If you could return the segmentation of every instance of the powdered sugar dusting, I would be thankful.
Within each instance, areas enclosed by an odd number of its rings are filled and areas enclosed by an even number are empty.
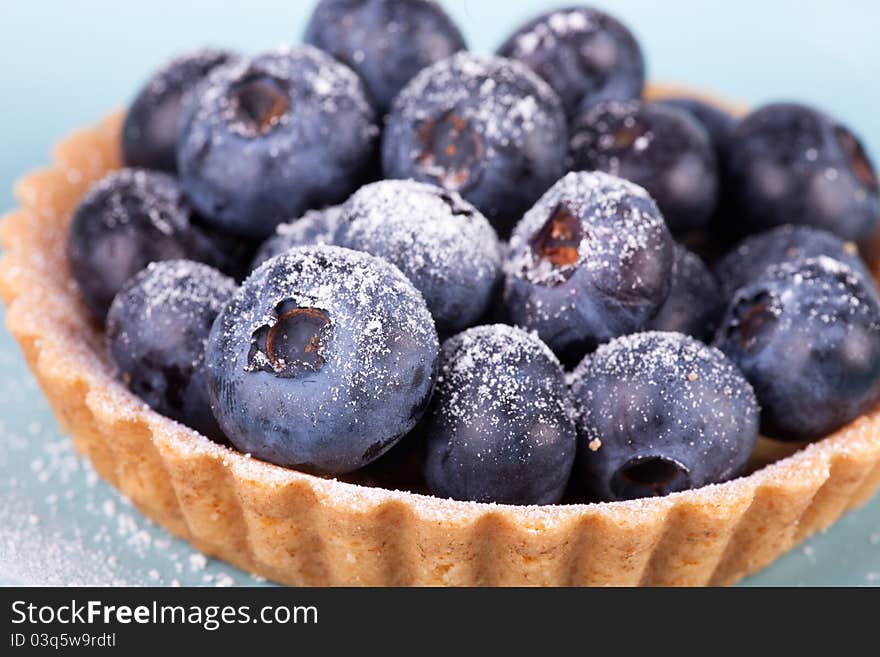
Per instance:
[[[653,426],[659,445],[673,436],[687,435],[694,450],[711,450],[714,444],[724,444],[732,440],[728,433],[737,433],[745,423],[750,422],[757,428],[758,409],[753,389],[736,367],[721,351],[682,334],[650,331],[616,338],[585,358],[572,374],[571,380],[574,399],[586,399],[578,408],[578,424],[587,442],[608,440],[597,427],[608,426],[608,418],[595,417],[593,413],[613,411],[618,407],[627,409],[626,416],[641,426]],[[651,417],[638,403],[647,388],[658,399],[663,412],[662,421]],[[615,395],[607,399],[608,391],[595,388],[602,380],[615,382]],[[712,435],[706,434],[707,422],[699,418],[708,411],[712,414]],[[732,417],[729,413],[744,410],[749,416]],[[618,431],[624,436],[627,429],[622,423]],[[602,398],[604,403],[593,403]]]
[[[92,186],[80,201],[80,206],[100,205],[101,211],[100,215],[102,224],[107,228],[114,229],[127,224],[134,219],[141,220],[146,218],[158,232],[165,236],[171,237],[188,228],[189,220],[186,213],[181,190],[174,178],[161,172],[127,168],[110,173]],[[132,204],[136,204],[136,211],[133,211]]]
[[[603,169],[614,175],[620,175],[621,171],[620,159],[617,154],[620,150],[619,139],[614,130],[620,125],[625,130],[637,129],[637,115],[643,105],[639,100],[624,101],[610,100],[594,104],[587,112],[580,115],[573,127],[570,142],[570,151],[578,154],[577,160],[589,162],[601,162]],[[634,137],[630,148],[637,153],[646,150],[655,139],[654,133],[648,130]]]
[[[283,253],[296,246],[319,245],[335,245],[338,231],[342,223],[342,206],[332,206],[318,210],[309,210],[303,216],[288,223],[278,224],[274,234],[263,243],[254,258],[253,269],[270,258]]]
[[[848,265],[831,257],[822,255],[804,260],[770,266],[758,280],[738,290],[728,311],[728,321],[736,323],[730,314],[738,302],[747,301],[753,295],[767,291],[762,298],[768,312],[774,316],[781,327],[791,326],[795,322],[801,323],[806,319],[829,325],[835,324],[854,332],[862,325],[853,318],[860,316],[869,319],[869,328],[875,336],[880,334],[879,312],[874,288]],[[809,286],[812,292],[808,295],[796,295],[795,287]]]
[[[200,554],[184,542],[171,538],[133,507],[130,501],[100,481],[88,460],[76,454],[69,439],[58,435],[52,426],[45,426],[33,420],[24,432],[0,420],[0,462],[4,475],[0,488],[0,574],[3,583],[39,586],[96,586],[179,585],[181,580],[189,585],[224,585],[256,581],[243,574],[233,577],[223,571],[224,566]],[[9,380],[19,392],[12,392],[13,385],[4,386],[4,393],[34,397],[35,383],[29,375],[25,380]],[[187,566],[196,559],[203,565],[198,572]]]
[[[560,101],[549,85],[520,62],[489,55],[461,52],[422,70],[401,92],[394,102],[393,113],[399,115],[406,124],[414,125],[431,118],[425,108],[444,108],[461,112],[462,118],[486,139],[487,156],[492,157],[496,148],[524,149],[531,135],[537,133],[560,135],[564,133],[564,121],[560,112]],[[547,107],[556,110],[551,112],[540,110]]]
[[[138,291],[138,299],[143,302],[141,306],[142,318],[149,322],[154,313],[159,313],[171,309],[182,323],[177,326],[185,326],[196,322],[206,312],[215,315],[220,312],[236,287],[234,280],[222,274],[208,265],[188,260],[170,260],[151,263],[128,283],[116,300],[137,285]],[[111,316],[114,314],[111,306]]]
[[[595,32],[598,27],[586,10],[580,9],[572,10],[562,10],[549,14],[545,20],[537,22],[528,30],[523,32],[516,37],[516,48],[515,55],[520,56],[529,56],[540,47],[550,49],[556,47],[557,40],[574,34]]]
[[[522,276],[534,284],[553,285],[567,280],[566,269],[582,268],[612,272],[628,270],[630,262],[647,249],[660,249],[667,231],[664,220],[644,189],[626,180],[601,172],[570,172],[546,192],[526,214],[516,228],[510,242],[510,254],[504,269],[508,276]],[[584,235],[577,248],[577,262],[568,267],[559,267],[534,252],[529,245],[530,238],[541,229],[556,208],[563,204],[585,227]],[[635,277],[631,283],[634,287],[645,282]],[[633,204],[632,199],[639,199],[645,203]]]
[[[158,99],[175,94],[181,94],[188,90],[198,79],[213,68],[226,62],[236,57],[228,51],[206,48],[183,53],[170,60],[154,73],[141,92],[135,103],[141,100]]]
[[[391,345],[403,335],[423,345],[437,344],[436,334],[420,294],[396,268],[369,255],[333,246],[322,245],[313,247],[299,247],[266,262],[248,278],[232,305],[243,313],[232,309],[222,315],[227,321],[220,325],[229,339],[250,335],[261,325],[276,321],[267,312],[279,303],[289,301],[301,307],[321,308],[327,311],[331,322],[354,332],[357,337],[357,359],[342,350],[327,349],[327,354],[334,369],[346,372],[346,384],[367,386],[377,395],[390,380],[396,380],[395,373],[383,368],[379,361],[392,351]],[[258,291],[264,285],[272,302],[255,306],[244,303],[248,294]],[[231,351],[224,358],[234,358],[240,356]],[[369,312],[369,316],[358,316],[359,311]]]
[[[191,201],[209,223],[234,234],[267,238],[278,224],[304,213],[307,209],[340,203],[371,170],[379,133],[376,113],[368,101],[363,83],[352,70],[311,46],[284,47],[214,70],[205,80],[185,113],[177,146],[178,169]]]
[[[295,85],[306,93],[310,91],[308,102],[316,105],[323,114],[333,114],[341,107],[353,104],[360,116],[371,119],[375,113],[367,100],[362,81],[352,70],[334,60],[325,53],[311,46],[301,45],[294,47],[286,45],[252,59],[245,59],[213,71],[204,86],[200,102],[203,112],[214,103],[218,103],[222,110],[221,114],[230,126],[232,131],[241,134],[247,134],[248,129],[237,124],[236,114],[228,94],[228,85],[252,75],[263,74]],[[365,123],[362,127],[362,135],[367,140],[374,138],[378,133],[378,129],[373,123]],[[286,112],[277,120],[283,125],[296,119],[297,112]],[[295,97],[293,103],[306,100]]]
[[[440,368],[437,380],[437,395],[445,400],[441,410],[451,421],[449,426],[455,428],[460,421],[469,422],[478,418],[495,429],[501,429],[505,417],[531,417],[539,424],[554,425],[562,418],[572,418],[572,409],[567,395],[560,395],[561,366],[552,351],[534,334],[515,327],[498,324],[469,329],[444,342]],[[559,369],[560,379],[545,378],[537,379],[530,374],[529,367],[536,362],[549,363]],[[531,390],[544,389],[545,395],[532,395]],[[485,413],[487,403],[491,413]],[[489,377],[484,376],[487,371],[493,374]]]
[[[857,245],[852,242],[845,242],[832,233],[806,225],[784,224],[767,231],[751,235],[742,240],[715,265],[715,270],[724,287],[727,296],[732,297],[736,290],[763,274],[768,267],[823,255],[839,260],[849,266],[869,283],[873,284],[868,268],[860,257]]]
[[[497,236],[485,217],[457,194],[432,185],[413,181],[387,180],[363,187],[346,202],[344,210],[344,226],[340,238],[341,245],[366,251],[387,259],[397,266],[422,293],[441,330],[458,328],[470,324],[484,312],[500,270],[500,250]]]

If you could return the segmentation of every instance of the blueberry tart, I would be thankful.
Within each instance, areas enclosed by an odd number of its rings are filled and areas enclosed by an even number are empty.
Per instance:
[[[523,62],[458,54],[421,70],[394,101],[384,139],[386,175],[422,179],[354,191],[377,157],[378,116],[358,75],[325,53],[307,47],[220,64],[186,101],[177,161],[180,180],[122,168],[123,117],[119,113],[57,145],[52,166],[23,178],[16,189],[20,207],[3,218],[0,287],[9,326],[64,430],[101,475],[154,521],[203,552],[280,583],[310,585],[726,585],[754,572],[872,496],[880,483],[880,413],[876,405],[880,372],[880,312],[869,260],[857,268],[837,240],[771,240],[768,248],[749,247],[757,266],[737,286],[721,317],[685,317],[680,310],[712,299],[711,272],[673,242],[663,211],[644,187],[598,172],[564,173],[565,111],[558,95]],[[784,179],[804,185],[818,167],[839,171],[836,184],[819,185],[853,212],[829,222],[826,203],[801,208],[800,221],[853,241],[869,230],[876,182],[851,134],[809,111],[775,108],[737,126],[729,150],[734,176],[750,158],[774,166],[786,152],[764,129],[796,119],[799,172]],[[289,237],[270,243],[240,287],[211,267],[217,243],[204,251],[195,227],[219,229],[244,241],[263,239],[291,221]],[[793,202],[787,194],[770,202],[742,176],[738,199],[751,199],[743,225],[772,230]],[[516,325],[471,326],[494,270],[503,258],[506,308]],[[471,290],[446,297],[434,274]],[[517,224],[509,250],[497,242],[488,222],[502,233]],[[448,232],[456,248],[425,248]],[[579,29],[584,14],[572,12],[565,25]],[[453,336],[438,346],[440,322]],[[644,95],[654,101],[664,93],[650,85]],[[201,422],[208,406],[217,428]]]

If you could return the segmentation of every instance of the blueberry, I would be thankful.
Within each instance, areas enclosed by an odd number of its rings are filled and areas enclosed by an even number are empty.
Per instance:
[[[127,280],[154,260],[189,259],[211,262],[215,259],[214,244],[192,223],[189,208],[175,179],[163,173],[132,169],[124,169],[110,174],[94,185],[80,201],[73,215],[69,229],[68,258],[71,271],[85,302],[96,318],[103,320],[113,298]]]
[[[305,30],[304,41],[325,51],[352,68],[361,76],[377,109],[386,111],[399,91],[420,70],[465,48],[465,42],[455,23],[436,2],[427,0],[320,0]]]
[[[553,354],[539,339],[519,329],[504,325],[472,327],[443,343],[436,392],[423,426],[426,439],[425,479],[432,494],[453,499],[514,504],[551,504],[559,502],[568,482],[576,450],[576,437],[569,396],[562,368]]]
[[[727,160],[729,145],[738,120],[717,106],[692,97],[670,97],[657,101],[657,103],[688,112],[705,128],[715,151],[718,165],[718,176],[719,184],[724,182],[724,168]],[[683,238],[688,247],[694,250],[701,256],[712,261],[716,260],[737,241],[737,237],[730,229],[730,224],[734,223],[726,197],[724,185],[720,184],[715,212],[704,230],[696,231]]]
[[[844,263],[870,282],[872,278],[865,264],[858,255],[858,249],[854,243],[844,241],[828,231],[801,225],[786,224],[776,228],[745,238],[715,265],[715,272],[721,284],[724,297],[728,301],[738,289],[761,277],[770,267],[822,255],[827,256]]]
[[[762,408],[761,429],[765,435],[783,440],[812,441],[829,434],[871,408],[880,396],[880,305],[865,280],[846,265],[825,255],[772,267],[759,278],[737,291],[726,312],[716,337],[716,344],[737,364],[754,387]]]
[[[409,82],[396,99],[387,120],[382,145],[382,160],[385,178],[410,178],[435,184],[460,194],[479,209],[491,222],[501,236],[505,237],[524,211],[564,172],[566,123],[559,99],[547,84],[521,63],[497,57],[460,53],[424,69]]]
[[[344,481],[362,486],[383,488],[387,490],[406,491],[421,494],[430,494],[425,484],[422,469],[424,445],[419,436],[419,430],[417,426],[410,434],[402,439],[384,454],[361,469],[339,478]]]
[[[256,252],[261,243],[260,241],[233,234],[207,223],[197,214],[193,213],[192,218],[193,224],[204,239],[212,255],[204,261],[240,282],[253,270],[252,263]]]
[[[129,280],[115,298],[107,316],[107,337],[110,354],[119,371],[119,376],[129,389],[160,413],[187,425],[215,440],[222,441],[223,437],[210,408],[204,363],[205,347],[211,327],[216,317],[232,296],[236,287],[234,281],[207,265],[185,260],[154,262]]]
[[[391,180],[377,182],[363,187],[346,202],[343,211],[343,226],[339,234],[339,245],[368,252],[385,259],[398,267],[422,294],[441,334],[448,334],[472,325],[488,308],[500,274],[500,250],[496,234],[484,216],[457,194],[433,185],[412,181]]]
[[[273,235],[262,243],[253,259],[251,270],[255,269],[261,264],[270,258],[283,253],[296,246],[306,246],[322,244],[333,245],[337,243],[337,236],[342,220],[342,205],[325,207],[320,210],[309,210],[300,218],[288,223],[283,223],[278,225]]]
[[[362,83],[353,71],[310,45],[291,49],[281,49],[214,70],[199,88],[183,120],[178,149],[178,166],[182,183],[197,210],[217,227],[242,236],[266,238],[281,221],[303,214],[306,210],[343,201],[370,173],[368,169],[374,161],[378,134],[375,112],[368,103]]]
[[[753,389],[733,364],[721,352],[684,335],[670,332],[648,332],[617,338],[585,358],[572,375],[572,393],[577,414],[578,455],[575,473],[593,498],[608,501],[656,496],[725,481],[741,473],[757,441],[759,412]]]
[[[676,244],[669,294],[658,312],[647,324],[646,328],[651,330],[683,333],[705,342],[711,340],[725,304],[716,279],[701,258],[681,245]]]
[[[228,306],[219,315],[210,334],[205,357],[213,412],[233,446],[268,462],[322,474],[336,475],[352,471],[378,458],[415,426],[430,399],[439,346],[433,322],[420,294],[396,267],[369,254],[324,245],[294,248],[265,262],[245,281]]]
[[[214,68],[234,60],[237,56],[230,51],[209,49],[203,49],[183,54],[173,59],[156,72],[139,91],[126,114],[122,130],[122,156],[125,166],[160,170],[176,174],[176,151],[181,113],[193,90]]]
[[[645,79],[645,66],[641,49],[631,32],[615,18],[599,10],[586,7],[570,7],[541,14],[518,29],[498,49],[499,55],[521,61],[546,80],[559,95],[568,116],[574,116],[579,108],[604,99],[626,100],[640,97]]]
[[[770,104],[754,111],[740,122],[731,141],[727,166],[727,186],[739,234],[761,231],[786,223],[804,224],[830,231],[844,239],[858,241],[871,234],[880,218],[880,187],[874,167],[856,136],[833,118],[806,106],[789,103]]]
[[[680,235],[705,226],[711,218],[716,206],[718,194],[718,163],[712,144],[706,131],[693,116],[679,109],[656,103],[606,101],[594,105],[574,119],[570,140],[570,156],[573,169],[600,170],[628,179],[645,188],[657,203],[672,231]]]
[[[674,254],[674,244],[662,216],[647,192],[633,183],[599,172],[578,172],[568,174],[552,187],[523,218],[514,231],[505,265],[505,304],[513,323],[534,331],[566,362],[576,362],[598,344],[614,337],[639,330],[657,313],[669,293]]]
[[[737,121],[734,116],[717,106],[692,97],[669,97],[655,102],[656,103],[688,112],[702,125],[708,134],[717,156],[720,165],[725,159],[730,140],[735,129]]]

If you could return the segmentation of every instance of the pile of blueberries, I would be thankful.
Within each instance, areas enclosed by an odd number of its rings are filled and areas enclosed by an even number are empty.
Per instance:
[[[457,499],[518,504],[551,504],[566,500],[616,500],[660,495],[730,479],[743,472],[759,436],[804,443],[824,437],[872,408],[880,395],[880,300],[860,253],[880,219],[880,191],[873,166],[853,132],[819,110],[793,103],[768,104],[740,119],[694,98],[642,101],[645,69],[640,47],[624,24],[587,6],[550,11],[522,26],[491,56],[469,53],[458,27],[436,3],[424,0],[321,0],[314,11],[301,44],[251,56],[205,49],[172,60],[143,87],[128,111],[121,139],[125,167],[100,181],[82,198],[69,227],[69,263],[86,305],[104,328],[120,379],[151,407],[221,443],[272,463],[325,476],[345,476]]]

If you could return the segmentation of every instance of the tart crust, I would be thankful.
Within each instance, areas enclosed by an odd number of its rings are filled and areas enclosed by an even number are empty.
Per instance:
[[[872,496],[880,484],[880,410],[867,414],[829,437],[788,455],[795,447],[765,441],[755,457],[752,474],[732,481],[658,498],[612,503],[522,507],[453,501],[329,480],[267,464],[220,446],[149,409],[113,378],[99,328],[89,321],[66,265],[66,228],[74,206],[92,182],[119,165],[119,141],[122,113],[115,113],[93,128],[76,132],[55,148],[52,166],[23,178],[15,188],[20,207],[3,218],[0,234],[5,251],[0,262],[0,293],[7,307],[7,322],[51,405],[62,429],[72,436],[76,449],[90,459],[97,472],[157,523],[205,553],[272,580],[291,585],[726,585],[758,570]],[[646,94],[650,98],[693,92],[653,85]]]

